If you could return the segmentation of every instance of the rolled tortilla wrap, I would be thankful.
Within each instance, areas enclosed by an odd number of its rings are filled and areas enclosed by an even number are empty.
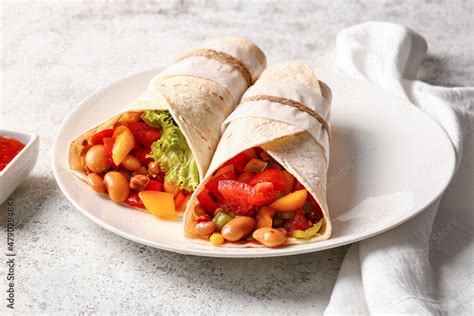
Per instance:
[[[329,158],[329,139],[330,129],[329,124],[331,94],[330,89],[322,82],[317,79],[310,66],[299,62],[284,62],[268,67],[253,86],[246,91],[239,106],[226,120],[224,124],[225,129],[206,175],[192,196],[186,210],[184,228],[186,237],[198,242],[206,242],[194,233],[195,219],[194,209],[199,203],[197,196],[215,172],[230,159],[250,148],[260,146],[274,159],[300,182],[314,198],[321,208],[324,222],[318,234],[310,239],[289,238],[287,244],[294,244],[311,242],[328,239],[331,234],[331,225],[326,198],[326,183]],[[254,247],[259,245],[255,243],[226,243],[222,246],[237,247]]]
[[[224,120],[233,110],[244,92],[259,76],[266,65],[266,58],[262,51],[254,44],[246,40],[233,38],[223,38],[212,41],[199,49],[188,52],[175,63],[153,78],[144,92],[109,119],[77,136],[71,141],[69,151],[69,161],[71,169],[82,179],[86,181],[87,173],[84,166],[83,155],[88,148],[88,141],[90,137],[100,131],[113,127],[117,122],[126,121],[130,115],[148,110],[168,110],[184,135],[196,162],[200,180],[204,176],[221,135],[221,125]]]

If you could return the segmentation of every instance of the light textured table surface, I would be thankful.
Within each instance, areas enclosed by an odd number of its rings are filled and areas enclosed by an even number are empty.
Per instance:
[[[344,28],[367,20],[384,20],[406,24],[424,35],[430,45],[430,56],[424,63],[422,78],[433,84],[448,85],[471,85],[474,73],[472,32],[473,28],[472,2],[449,1],[450,5],[419,1],[388,1],[378,4],[368,1],[274,2],[266,1],[260,5],[239,1],[210,1],[180,2],[165,1],[157,4],[98,3],[68,4],[47,3],[42,5],[16,3],[2,4],[1,47],[2,84],[0,108],[0,126],[34,132],[40,135],[41,147],[38,162],[30,177],[10,196],[16,207],[17,225],[16,229],[17,265],[15,272],[16,311],[24,313],[43,312],[69,313],[82,311],[104,313],[137,312],[157,312],[165,314],[265,313],[304,314],[320,314],[326,306],[346,249],[342,247],[316,253],[283,258],[241,260],[204,258],[180,255],[151,248],[126,240],[99,227],[80,214],[62,194],[54,180],[51,168],[51,148],[60,124],[76,104],[93,92],[125,74],[161,64],[207,39],[222,36],[239,36],[255,41],[266,53],[270,63],[287,59],[300,59],[310,62],[334,46],[335,34]],[[0,314],[5,310],[6,264],[0,265]],[[1,247],[5,247],[5,204],[1,212]]]

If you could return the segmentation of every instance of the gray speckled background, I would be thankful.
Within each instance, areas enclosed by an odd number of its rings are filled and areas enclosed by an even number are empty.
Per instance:
[[[0,126],[32,131],[41,135],[41,148],[38,163],[29,178],[12,195],[18,223],[16,229],[17,264],[16,271],[16,311],[21,313],[48,312],[70,313],[79,311],[104,313],[137,312],[157,312],[165,314],[263,313],[320,314],[325,308],[346,248],[339,248],[311,254],[282,258],[239,260],[203,258],[179,255],[143,246],[114,235],[94,224],[74,209],[56,186],[51,169],[51,149],[59,124],[79,101],[118,77],[168,61],[176,55],[208,38],[229,35],[241,36],[253,40],[264,49],[270,62],[295,58],[310,61],[331,47],[338,31],[353,24],[369,20],[384,20],[403,23],[422,33],[428,40],[431,54],[425,61],[421,77],[431,83],[446,85],[472,85],[474,69],[472,32],[473,20],[472,1],[411,2],[387,1],[377,4],[373,1],[327,1],[264,2],[258,5],[243,1],[204,1],[131,4],[127,3],[27,4],[18,3],[2,4],[1,47],[2,84],[0,108]],[[5,311],[6,265],[0,264],[0,312]],[[4,205],[1,212],[1,253],[5,251]]]

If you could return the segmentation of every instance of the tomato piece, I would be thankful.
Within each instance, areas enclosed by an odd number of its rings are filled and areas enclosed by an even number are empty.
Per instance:
[[[228,168],[226,172],[224,169],[225,173],[221,173],[210,178],[210,180],[206,183],[205,188],[214,194],[219,200],[223,200],[224,199],[218,189],[218,185],[219,181],[224,180],[236,180],[235,175],[233,171],[233,168],[231,169]],[[232,165],[221,168],[221,170],[228,167],[233,167],[231,166]]]
[[[125,202],[128,205],[132,207],[135,207],[144,209],[145,207],[138,194],[139,193],[133,192],[128,196],[128,197]]]
[[[251,148],[240,153],[225,163],[224,166],[233,165],[236,172],[241,173],[245,170],[246,165],[252,158],[256,158],[258,156],[253,148]]]
[[[251,204],[258,207],[261,206],[266,205],[274,201],[276,197],[276,196],[273,183],[269,182],[262,182],[258,183],[253,187],[254,193],[251,199]]]
[[[298,208],[300,209],[297,209],[294,216],[291,220],[291,230],[303,230],[303,231],[309,228],[309,224],[308,221],[305,216],[304,211],[302,208]]]
[[[155,180],[150,180],[147,185],[145,189],[145,190],[150,191],[163,191],[164,187],[163,183],[160,182]]]
[[[126,124],[128,128],[129,128],[133,135],[135,139],[141,140],[143,134],[150,129],[150,126],[143,122],[129,122]]]
[[[127,126],[131,131],[135,139],[139,140],[139,142],[148,148],[157,140],[159,139],[161,135],[160,131],[156,128],[151,127],[146,124],[147,123],[141,122],[130,122],[126,124],[128,125]]]
[[[103,139],[106,138],[112,137],[114,129],[106,129],[94,134],[91,138],[91,143],[94,145],[103,143]]]
[[[217,203],[215,202],[211,196],[209,191],[208,190],[204,190],[196,196],[200,204],[204,209],[212,214],[214,214],[214,212],[218,207]]]
[[[134,156],[139,160],[143,167],[144,166],[148,166],[149,163],[155,161],[153,160],[155,159],[146,157],[150,152],[150,149],[141,148],[134,151]]]
[[[140,139],[140,140],[144,146],[148,148],[156,141],[160,139],[161,135],[159,130],[155,128],[153,128],[148,131],[145,132]]]
[[[252,208],[251,200],[254,194],[253,188],[247,184],[238,181],[232,180],[221,180],[218,184],[218,190],[222,195],[226,203],[232,210],[236,215],[247,215]]]
[[[276,191],[283,191],[285,187],[285,180],[281,170],[274,168],[267,168],[267,169],[256,174],[248,182],[249,185],[253,186],[261,182],[269,182],[273,183],[274,189]]]
[[[110,166],[115,166],[115,165],[112,158],[112,151],[115,140],[115,138],[113,137],[107,137],[103,138],[103,143],[105,148],[106,154],[106,158]]]
[[[163,183],[164,183],[165,174],[164,172],[160,172],[156,177],[155,180],[160,182]]]

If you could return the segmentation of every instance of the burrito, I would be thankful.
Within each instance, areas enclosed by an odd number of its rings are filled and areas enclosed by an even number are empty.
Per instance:
[[[317,79],[310,66],[299,62],[282,62],[267,68],[255,84],[246,91],[239,106],[224,122],[225,129],[206,175],[191,197],[184,216],[184,232],[186,237],[194,241],[232,247],[278,247],[283,245],[313,242],[328,239],[331,233],[331,226],[326,198],[326,182],[329,159],[329,148],[330,128],[329,124],[331,92],[328,86]]]
[[[116,202],[147,211],[163,219],[171,219],[183,214],[191,195],[206,172],[221,135],[221,125],[238,103],[245,90],[256,81],[266,65],[266,58],[262,51],[254,44],[245,40],[232,38],[225,38],[215,40],[198,49],[188,52],[175,63],[154,77],[149,83],[145,91],[116,114],[101,124],[86,131],[73,139],[70,144],[69,157],[70,167],[78,177],[88,182],[93,190],[104,194]]]

